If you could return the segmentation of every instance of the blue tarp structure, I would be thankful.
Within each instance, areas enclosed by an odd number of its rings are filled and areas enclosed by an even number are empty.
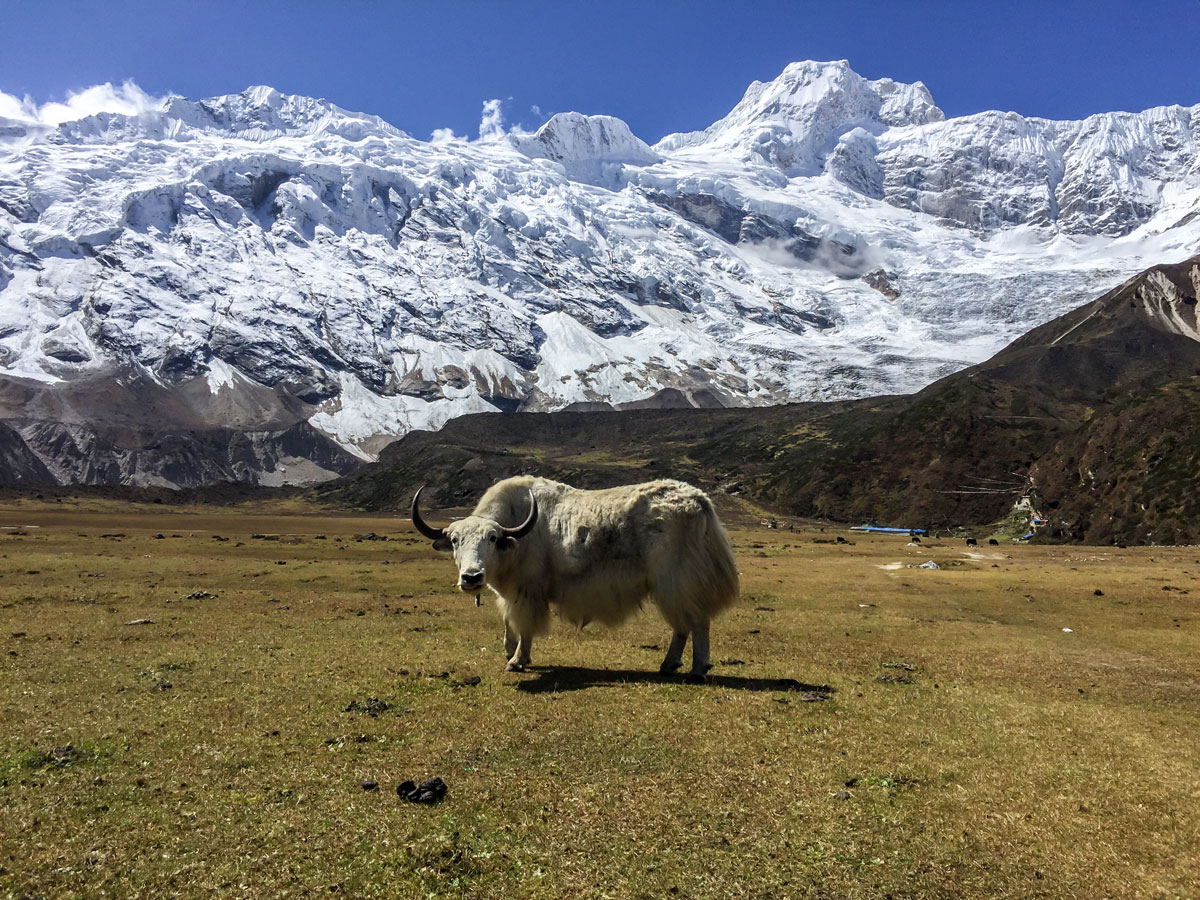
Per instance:
[[[867,532],[923,535],[926,533],[926,529],[876,526],[868,525],[852,526],[850,530],[855,530]]]

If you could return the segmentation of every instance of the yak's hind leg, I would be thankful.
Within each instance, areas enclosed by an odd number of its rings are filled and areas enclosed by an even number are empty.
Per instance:
[[[688,681],[704,681],[710,668],[709,624],[712,618],[735,601],[738,593],[738,575],[728,536],[718,520],[709,500],[697,492],[677,492],[670,503],[664,502],[664,520],[661,526],[649,530],[658,534],[648,555],[652,595],[660,610],[676,632],[692,633],[692,667]]]
[[[709,635],[709,623],[706,621],[695,626],[692,632],[692,657],[693,665],[688,677],[688,681],[705,681],[708,672],[712,667],[710,660]]]
[[[688,636],[685,631],[675,631],[665,658],[660,667],[660,674],[672,674],[682,666],[682,657]]]

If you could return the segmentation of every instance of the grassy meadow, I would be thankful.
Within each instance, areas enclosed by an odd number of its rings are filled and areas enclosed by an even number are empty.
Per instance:
[[[453,589],[454,568],[399,517],[323,512],[292,505],[221,508],[5,500],[0,515],[0,898],[170,897],[785,898],[1200,898],[1200,548],[979,547],[816,528],[771,532],[747,522],[733,529],[743,580],[743,602],[713,626],[713,678],[702,687],[656,676],[669,634],[652,609],[620,629],[576,631],[562,624],[535,645],[531,672],[504,674],[499,614]],[[450,788],[442,803],[423,807],[398,798],[396,784],[438,775]],[[938,571],[907,568],[933,558]]]

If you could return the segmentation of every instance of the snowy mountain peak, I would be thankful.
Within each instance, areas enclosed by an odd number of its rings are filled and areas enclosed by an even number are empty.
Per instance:
[[[334,134],[352,140],[359,140],[373,133],[404,135],[401,131],[377,116],[345,110],[326,100],[283,94],[268,86],[253,86],[238,94],[228,95],[194,103],[179,97],[172,98],[164,112],[165,117],[175,119],[195,129],[235,133],[244,139],[265,140],[284,135]]]
[[[554,115],[532,135],[515,134],[509,136],[514,146],[530,158],[545,158],[561,163],[573,179],[600,183],[606,180],[605,175],[625,165],[644,166],[659,162],[662,158],[644,142],[635,136],[622,119],[603,115],[588,116],[577,112],[567,112]]]
[[[371,135],[405,136],[403,132],[376,116],[348,111],[325,100],[284,94],[268,86],[253,86],[239,93],[195,101],[176,95],[168,96],[159,108],[132,114],[104,112],[61,124],[46,138],[53,144],[109,144],[121,141],[147,139],[182,141],[192,140],[201,135],[216,135],[257,142],[265,142],[282,137],[301,137],[322,134],[357,141]]]
[[[880,102],[877,114],[879,121],[889,126],[920,125],[944,120],[944,113],[936,105],[927,87],[920,81],[908,84],[886,78],[870,81],[855,73],[846,59],[828,62],[802,61],[789,64],[775,81],[764,83],[756,82],[774,103],[784,97],[790,98],[794,106],[835,105],[840,102],[865,100],[869,109],[877,97]]]
[[[742,99],[729,114],[703,131],[669,135],[654,147],[664,153],[685,148],[705,146],[727,150],[745,161],[763,161],[780,168],[790,176],[818,174],[824,166],[826,157],[842,135],[859,127],[876,134],[891,126],[920,125],[945,120],[923,83],[903,84],[887,78],[871,82],[853,71],[846,60],[827,62],[804,61],[789,64],[777,78],[769,82],[752,82]]]

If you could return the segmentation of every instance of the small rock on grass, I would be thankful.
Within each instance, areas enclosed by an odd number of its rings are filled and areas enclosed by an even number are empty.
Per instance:
[[[362,783],[362,789],[369,792],[378,790],[379,786],[378,782],[373,780],[364,780]]]
[[[440,777],[434,777],[418,785],[409,779],[397,786],[397,794],[410,802],[416,803],[433,804],[441,800],[447,794],[447,786]]]
[[[146,618],[141,619],[137,619],[129,621],[125,623],[128,626],[135,626],[155,624],[153,620]]]

